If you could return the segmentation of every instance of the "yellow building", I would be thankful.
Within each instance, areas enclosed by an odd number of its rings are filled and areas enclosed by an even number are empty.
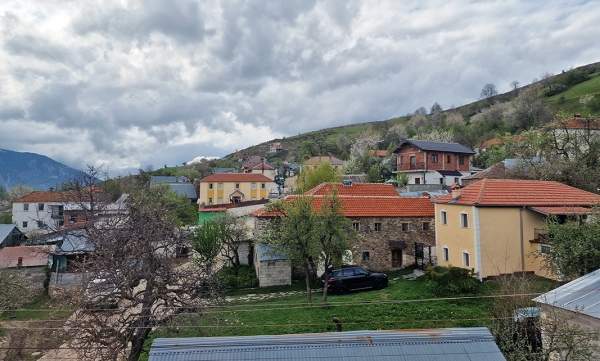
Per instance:
[[[262,174],[246,173],[220,173],[210,175],[204,178],[200,182],[198,204],[202,206],[205,205],[234,203],[264,199],[268,198],[269,192],[273,190],[276,186],[271,179]]]
[[[343,161],[333,156],[329,155],[330,156],[314,156],[304,161],[303,166],[306,169],[314,170],[315,169],[324,163],[328,163],[337,171],[341,173],[343,171],[344,163]]]
[[[560,222],[572,217],[584,217],[591,213],[591,207],[600,204],[600,196],[556,182],[506,179],[483,179],[460,189],[453,190],[451,195],[434,198],[437,263],[442,266],[453,266],[472,269],[482,278],[518,272],[533,272],[543,277],[557,278],[546,269],[543,259],[543,253],[548,251],[549,246],[545,241],[547,216],[555,216]]]

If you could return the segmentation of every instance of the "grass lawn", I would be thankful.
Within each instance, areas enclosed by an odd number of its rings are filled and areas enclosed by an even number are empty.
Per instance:
[[[390,276],[390,284],[387,289],[331,296],[328,308],[321,305],[320,295],[316,295],[313,307],[307,307],[305,295],[301,295],[254,303],[242,303],[221,308],[207,310],[203,315],[193,314],[181,314],[173,322],[173,326],[164,326],[153,332],[146,345],[148,350],[153,338],[164,337],[224,336],[323,332],[336,330],[331,318],[336,317],[342,322],[344,331],[355,330],[460,327],[488,325],[493,299],[480,298],[455,300],[409,301],[436,298],[423,278],[409,282],[395,274]],[[497,286],[494,281],[485,282],[479,295],[489,295],[497,293]],[[551,282],[539,279],[535,283],[535,289],[530,292],[540,292],[550,289],[555,285]],[[401,303],[403,299],[410,302]],[[147,355],[140,359],[145,360]]]
[[[43,295],[36,298],[18,310],[10,311],[0,312],[0,322],[4,320],[9,321],[41,320],[40,321],[52,319],[64,319],[70,316],[73,311],[69,310],[69,306],[51,299],[47,295]]]
[[[593,77],[586,81],[576,85],[563,92],[548,98],[547,101],[554,109],[564,111],[568,113],[580,113],[585,114],[587,111],[583,105],[579,101],[581,96],[590,94],[598,97],[600,96],[600,74],[597,73],[592,75]]]

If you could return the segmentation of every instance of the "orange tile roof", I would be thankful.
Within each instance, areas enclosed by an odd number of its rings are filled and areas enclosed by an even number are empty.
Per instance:
[[[339,197],[342,207],[343,216],[350,217],[434,217],[434,208],[429,198],[421,197],[417,198],[403,197],[352,196],[354,197]],[[267,218],[279,216],[279,214],[265,209],[260,209],[253,213],[254,216]],[[328,198],[322,196],[310,196],[312,200],[313,209],[320,210],[324,200]],[[290,201],[298,196],[289,196],[283,201]]]
[[[504,144],[504,141],[502,139],[495,137],[496,138],[491,138],[482,142],[480,145],[480,148],[485,149],[486,149],[493,146],[502,145]]]
[[[531,207],[530,209],[538,213],[546,215],[584,215],[592,213],[592,208],[587,207],[573,206],[552,206],[548,207]]]
[[[274,182],[269,178],[262,174],[246,173],[215,173],[204,178],[199,181],[203,183],[210,182],[263,182],[267,183],[270,182]]]
[[[17,246],[15,247],[7,247],[0,249],[0,268],[8,268],[17,267],[19,258],[21,258],[22,262],[21,266],[25,267],[40,266],[48,265],[48,254],[55,246]]]
[[[433,203],[443,203],[465,205],[490,206],[590,206],[600,204],[600,195],[581,190],[558,182],[550,181],[506,179],[482,179],[459,190],[460,196],[454,200],[452,194],[434,198]]]
[[[79,195],[75,192],[67,192],[45,191],[34,191],[19,198],[14,202],[21,203],[25,203],[29,202],[33,203],[38,202],[76,202],[80,200]]]
[[[392,184],[372,183],[354,183],[351,185],[346,186],[341,183],[323,183],[306,192],[305,195],[326,195],[330,194],[335,190],[338,196],[388,196],[395,197],[399,196]]]
[[[577,117],[572,118],[562,122],[557,123],[558,128],[575,129],[581,129],[600,130],[600,119],[591,118]]]

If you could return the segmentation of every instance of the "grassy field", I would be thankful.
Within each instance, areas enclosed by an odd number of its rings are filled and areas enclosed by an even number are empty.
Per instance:
[[[203,315],[193,314],[182,314],[173,321],[172,326],[165,326],[153,332],[146,345],[148,349],[153,339],[157,337],[177,337],[222,336],[324,332],[336,330],[332,320],[335,316],[342,322],[344,331],[355,330],[460,327],[487,325],[490,323],[490,311],[493,298],[451,299],[440,299],[434,295],[424,278],[409,282],[394,274],[391,278],[389,287],[383,290],[354,293],[347,295],[338,295],[330,297],[328,306],[323,306],[317,294],[314,305],[307,305],[305,296],[301,295],[256,303],[242,303],[221,308],[207,310]],[[480,293],[472,296],[482,296],[496,294],[498,285],[491,281],[484,284]],[[538,279],[532,292],[540,292],[552,288],[554,284],[549,281]],[[146,355],[140,359],[145,360]]]
[[[595,73],[591,79],[576,85],[563,92],[548,98],[547,101],[555,110],[559,110],[569,114],[576,113],[580,113],[585,114],[587,110],[585,109],[584,105],[580,103],[580,98],[585,95],[592,95],[596,97],[600,97],[600,73]]]
[[[37,320],[42,321],[52,319],[65,319],[72,313],[65,304],[51,300],[47,295],[43,295],[35,298],[32,302],[28,303],[18,310],[10,311],[0,312],[0,321],[22,321]]]

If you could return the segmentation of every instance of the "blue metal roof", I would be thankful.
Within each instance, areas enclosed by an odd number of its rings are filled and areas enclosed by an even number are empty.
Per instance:
[[[475,154],[475,152],[470,148],[459,143],[439,142],[420,140],[407,139],[402,142],[395,151],[398,151],[401,146],[405,144],[409,144],[423,150],[430,151],[446,152],[468,154]]]
[[[288,260],[288,257],[283,254],[276,252],[273,248],[268,245],[259,242],[256,246],[257,259],[260,261],[269,261]]]
[[[13,231],[16,227],[16,225],[14,224],[0,224],[0,246],[4,241]]]
[[[239,361],[262,360],[277,360],[300,361],[313,360],[336,361],[346,360],[359,361],[470,361],[475,360],[498,361],[506,361],[494,341],[493,337],[486,327],[469,328],[437,329],[411,331],[394,330],[390,331],[357,331],[333,333],[300,334],[264,336],[214,337],[186,338],[156,338],[150,350],[149,361],[208,361],[235,360]]]
[[[534,299],[536,302],[584,314],[600,320],[600,269],[587,274],[553,290],[539,296]]]
[[[42,242],[46,244],[56,244],[55,250],[51,253],[62,255],[85,253],[92,252],[94,251],[94,244],[89,240],[87,235],[84,230],[71,230],[73,231],[59,232],[44,237]]]

